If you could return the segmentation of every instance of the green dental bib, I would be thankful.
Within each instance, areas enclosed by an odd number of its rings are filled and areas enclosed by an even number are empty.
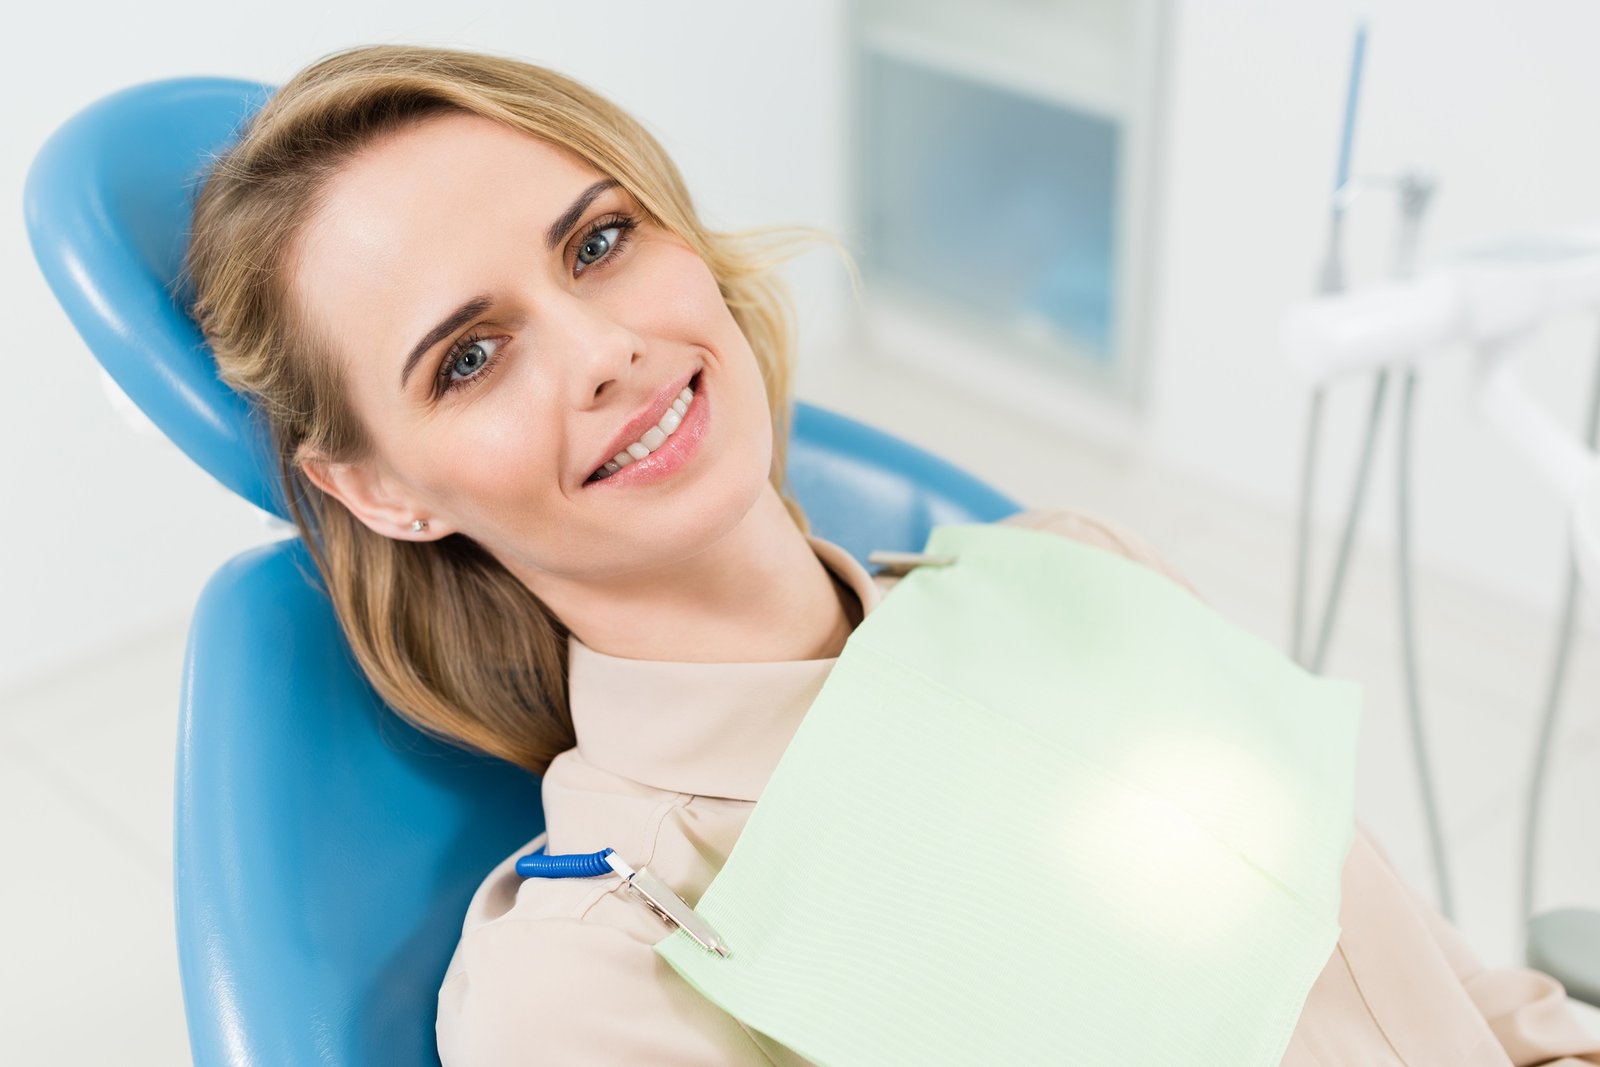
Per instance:
[[[1052,1063],[1273,1067],[1280,1062],[1311,986],[1336,946],[1342,863],[1355,835],[1352,795],[1362,689],[1356,683],[1313,676],[1149,567],[1045,531],[989,524],[937,526],[924,551],[957,561],[914,568],[855,630],[771,778],[726,864],[695,907],[732,949],[723,960],[677,930],[655,949],[702,994],[744,1023],[821,1066]]]

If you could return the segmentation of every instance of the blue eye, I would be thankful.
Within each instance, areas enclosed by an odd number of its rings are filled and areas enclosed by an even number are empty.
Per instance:
[[[575,254],[575,273],[580,274],[604,260],[609,269],[609,261],[617,258],[630,241],[630,232],[638,223],[637,219],[624,213],[617,213],[598,220],[585,235]]]
[[[454,357],[451,364],[452,377],[457,370],[461,372],[460,377],[469,377],[487,363],[499,342],[491,339],[472,341]]]
[[[599,260],[617,244],[617,237],[604,235],[620,233],[623,227],[619,225],[610,225],[601,230],[593,231],[579,248],[577,255],[579,263],[587,266]],[[592,251],[593,259],[584,259],[585,253]]]
[[[447,354],[439,372],[439,392],[446,392],[481,376],[482,369],[491,363],[503,339],[472,336],[467,336]]]

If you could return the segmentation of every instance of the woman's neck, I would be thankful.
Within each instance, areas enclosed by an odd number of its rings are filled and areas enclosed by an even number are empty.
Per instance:
[[[529,585],[579,640],[595,651],[624,658],[689,662],[759,662],[831,658],[838,655],[863,614],[857,595],[822,563],[788,513],[770,483],[743,520],[724,537],[695,556],[674,565],[670,574],[613,588]]]

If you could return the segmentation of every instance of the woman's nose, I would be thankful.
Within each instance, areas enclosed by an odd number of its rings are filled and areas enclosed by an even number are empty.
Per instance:
[[[596,303],[571,294],[558,298],[559,313],[546,315],[547,342],[559,358],[555,361],[568,370],[568,388],[574,407],[581,409],[600,401],[627,379],[633,365],[643,357],[644,339]]]

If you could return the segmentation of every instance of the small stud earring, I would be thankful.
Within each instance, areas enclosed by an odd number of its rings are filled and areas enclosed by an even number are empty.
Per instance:
[[[417,519],[411,523],[411,530],[414,532],[422,532],[428,528],[428,524],[427,520]]]

